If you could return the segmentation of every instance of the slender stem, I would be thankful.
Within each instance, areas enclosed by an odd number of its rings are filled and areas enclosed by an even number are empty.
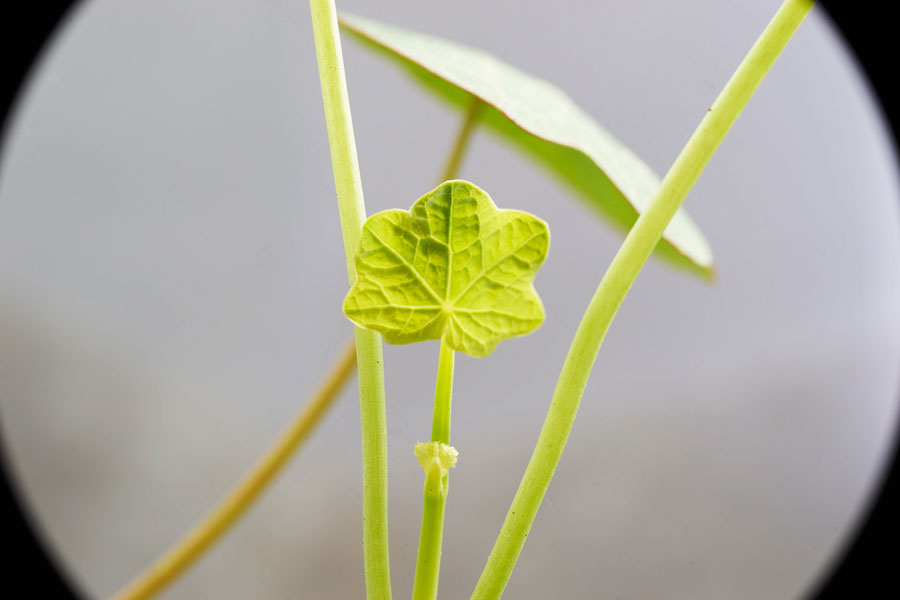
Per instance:
[[[347,264],[348,277],[352,286],[356,279],[354,258],[361,234],[361,229],[366,217],[363,193],[351,116],[334,0],[310,0],[312,22],[335,184]]]
[[[391,594],[388,543],[388,498],[386,424],[384,393],[382,341],[380,335],[375,332],[355,327],[356,336],[362,439],[363,481],[363,545],[367,600],[390,600]]]
[[[412,600],[435,600],[437,596],[442,544],[443,523],[447,493],[447,476],[443,475],[439,463],[435,461],[426,470],[426,479],[423,492],[424,498],[422,520],[413,589]]]
[[[391,595],[388,545],[387,496],[387,451],[382,346],[380,334],[356,327],[355,331],[358,363],[363,465],[363,543],[367,599],[372,600],[390,599]],[[354,259],[365,217],[365,210],[335,7],[334,0],[310,0],[311,14],[334,177],[344,242],[348,276],[351,285],[357,280]]]
[[[424,489],[423,512],[413,590],[413,600],[434,600],[437,596],[445,506],[450,476],[442,474],[441,469],[435,472],[433,464],[427,471]],[[452,385],[454,371],[455,351],[441,339],[432,426],[432,441],[449,445],[451,416]],[[482,102],[475,98],[466,114],[450,153],[440,182],[453,179],[456,175],[468,146],[468,142],[474,129]]]
[[[444,475],[432,465],[427,471],[424,489],[423,512],[412,598],[416,600],[433,600],[437,597],[442,541],[444,514],[450,476]],[[449,445],[451,414],[452,384],[454,371],[455,351],[441,340],[432,425],[432,441]],[[464,118],[443,172],[440,182],[453,179],[456,175],[468,146],[468,142],[474,129],[482,102],[475,98]]]
[[[161,591],[191,565],[237,521],[267,486],[326,412],[354,370],[357,352],[351,342],[308,402],[266,452],[231,491],[198,523],[180,540],[145,571],[115,595],[113,600],[140,600],[152,597]]]
[[[738,68],[671,167],[655,197],[633,226],[600,283],[582,319],[568,353],[544,424],[532,456],[483,572],[472,595],[473,600],[499,599],[507,583],[564,448],[591,370],[604,337],[620,305],[669,222],[735,120],[811,7],[811,0],[786,0]]]
[[[446,468],[442,468],[440,461],[435,459],[425,464],[425,475],[423,512],[412,598],[416,600],[435,600],[437,596],[441,553],[443,525],[449,478]],[[449,445],[452,391],[455,352],[442,338],[441,342],[433,413],[432,442]]]
[[[477,123],[479,114],[483,105],[483,101],[473,97],[471,104],[465,114],[463,122],[452,147],[451,152],[446,161],[439,183],[449,180],[454,178],[458,172],[467,148],[469,141]]]
[[[440,346],[440,351],[433,412],[432,435],[432,441],[449,444],[451,412],[452,384],[453,380],[455,351],[442,340]]]

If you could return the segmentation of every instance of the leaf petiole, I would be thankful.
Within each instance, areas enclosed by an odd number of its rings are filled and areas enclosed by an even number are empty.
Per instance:
[[[449,445],[452,389],[455,352],[442,338],[441,342],[433,413],[432,442],[418,444],[414,450],[425,471],[425,481],[423,493],[423,512],[412,597],[413,600],[434,600],[437,596],[441,554],[444,515],[449,481],[448,470],[456,461],[456,450]]]
[[[442,338],[440,349],[433,414],[432,433],[431,441],[449,444],[451,412],[452,384],[454,371],[455,352]]]

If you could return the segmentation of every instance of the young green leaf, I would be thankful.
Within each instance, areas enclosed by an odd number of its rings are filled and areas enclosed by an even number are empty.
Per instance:
[[[486,192],[469,182],[454,180],[442,184],[415,202],[410,210],[388,210],[372,216],[365,223],[355,261],[358,279],[345,298],[344,313],[357,325],[379,331],[390,344],[401,344],[443,338],[450,347],[476,357],[488,356],[503,339],[529,333],[539,327],[544,318],[543,306],[532,284],[535,274],[544,261],[549,247],[549,231],[545,222],[525,212],[498,209]]]
[[[400,65],[429,91],[458,108],[467,111],[474,101],[484,103],[477,115],[478,121],[546,168],[592,207],[625,230],[630,228],[658,189],[660,180],[645,163],[583,111],[561,90],[547,82],[529,75],[482,51],[445,40],[344,13],[338,18],[343,30]],[[672,263],[708,277],[713,273],[712,252],[703,234],[684,211],[678,211],[657,248],[657,253]]]

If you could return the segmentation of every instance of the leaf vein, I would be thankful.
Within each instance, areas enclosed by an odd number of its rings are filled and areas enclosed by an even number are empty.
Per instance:
[[[517,246],[513,251],[506,253],[489,266],[483,269],[481,273],[472,280],[452,301],[455,302],[462,298],[466,292],[478,282],[487,276],[491,270],[504,260],[512,256],[526,245],[539,236],[546,233],[546,231],[541,231],[534,234]],[[522,276],[503,287],[510,287],[512,283],[518,281]],[[527,275],[530,271],[526,271],[523,275]]]
[[[400,261],[418,280],[439,304],[442,303],[436,292],[418,272],[413,265],[408,262],[404,257],[379,236],[369,227],[368,231],[384,248],[390,251],[393,255],[397,257]]]

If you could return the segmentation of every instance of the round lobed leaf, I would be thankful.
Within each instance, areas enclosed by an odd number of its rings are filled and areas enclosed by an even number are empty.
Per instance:
[[[498,209],[488,194],[468,181],[454,180],[443,183],[415,202],[409,211],[396,209],[376,213],[365,222],[355,260],[358,278],[345,299],[343,307],[347,317],[359,326],[379,331],[388,343],[401,344],[443,338],[450,347],[476,357],[488,356],[501,340],[533,332],[544,321],[544,308],[531,282],[545,259],[549,246],[549,229],[543,221],[526,212]]]

